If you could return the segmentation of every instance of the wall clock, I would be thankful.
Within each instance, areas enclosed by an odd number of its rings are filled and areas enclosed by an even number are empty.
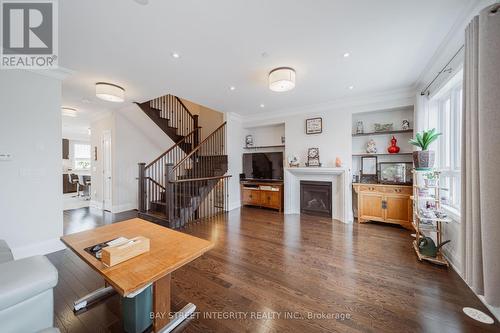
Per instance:
[[[320,117],[316,118],[306,119],[306,134],[318,134],[322,133],[322,118]]]

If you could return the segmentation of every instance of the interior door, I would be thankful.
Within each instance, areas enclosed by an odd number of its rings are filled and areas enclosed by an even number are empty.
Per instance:
[[[103,183],[103,210],[112,211],[112,145],[111,130],[103,131],[102,147],[102,151]]]

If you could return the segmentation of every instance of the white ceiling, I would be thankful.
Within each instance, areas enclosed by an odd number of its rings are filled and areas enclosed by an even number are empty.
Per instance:
[[[59,2],[60,18],[60,65],[77,72],[63,84],[63,104],[78,108],[84,118],[124,105],[100,101],[94,97],[94,82],[107,81],[123,86],[126,90],[127,102],[142,101],[165,94],[171,93],[223,112],[235,112],[245,115],[300,107],[412,86],[454,24],[475,0],[274,0],[177,0],[173,1],[151,0],[144,7],[133,0],[65,0]],[[297,70],[297,85],[294,91],[284,93],[272,93],[267,86],[267,72],[278,66],[291,66]],[[179,52],[181,59],[171,58],[171,52]],[[346,51],[352,55],[347,59],[342,56]],[[229,86],[235,86],[236,90],[230,91]],[[265,103],[264,110],[258,106]]]

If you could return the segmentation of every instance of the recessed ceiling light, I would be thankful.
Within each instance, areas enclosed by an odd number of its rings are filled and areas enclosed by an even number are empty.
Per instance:
[[[172,57],[176,59],[180,58],[180,54],[175,52],[174,51],[171,55]]]
[[[348,52],[347,52],[343,54],[343,57],[346,58],[350,57],[350,53]]]
[[[61,107],[63,117],[64,116],[73,117],[77,117],[77,113],[78,113],[77,109],[69,107],[62,106],[64,107]]]
[[[348,87],[349,90],[353,90],[355,87],[352,85]]]
[[[264,104],[260,104],[260,107],[263,108],[266,106]]]
[[[234,86],[230,86],[229,88],[232,92],[233,91],[236,89]]]
[[[117,85],[109,83],[101,82],[97,82],[95,86],[96,88],[96,96],[101,99],[106,101],[113,102],[124,102],[124,96],[125,90],[121,87]]]

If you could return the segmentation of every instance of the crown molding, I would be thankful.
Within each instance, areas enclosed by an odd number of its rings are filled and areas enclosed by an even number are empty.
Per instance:
[[[27,69],[26,71],[40,75],[56,79],[62,81],[68,77],[73,75],[77,72],[75,71],[67,68],[61,67],[59,65],[59,67],[51,69]]]
[[[478,14],[480,10],[493,4],[498,2],[498,0],[476,0],[471,2],[471,4],[465,8],[455,22],[452,27],[439,46],[421,73],[413,86],[415,90],[419,91],[423,89],[452,57],[464,43],[465,37],[465,29],[474,16]]]
[[[330,102],[274,111],[262,112],[245,116],[244,114],[242,118],[245,123],[255,123],[253,125],[260,123],[268,123],[273,122],[277,123],[284,122],[287,117],[303,114],[315,114],[329,112],[347,111],[353,113],[357,113],[396,108],[412,106],[415,104],[415,100],[416,90],[411,87],[386,91],[372,94],[353,96],[336,100]]]

